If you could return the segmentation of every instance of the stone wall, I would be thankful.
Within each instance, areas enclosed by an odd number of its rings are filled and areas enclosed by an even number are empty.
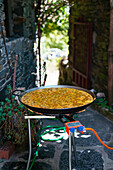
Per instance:
[[[74,3],[70,9],[70,16],[69,20],[70,24],[69,31],[69,62],[71,74],[70,77],[70,82],[72,82],[72,72],[73,52],[73,28],[73,24],[76,22],[91,22],[93,28],[92,43],[91,70],[91,78],[90,76],[91,82],[91,88],[93,88],[97,90],[98,91],[103,91],[107,94],[108,74],[108,55],[109,37],[109,33],[110,13],[110,4],[109,0],[108,1],[98,0],[85,0],[81,1],[75,0]],[[74,1],[70,0],[70,4],[71,3]]]
[[[16,82],[15,83],[16,87],[24,87],[27,89],[31,88],[35,86],[35,76],[31,73],[35,72],[35,57],[33,51],[35,35],[35,20],[33,11],[32,6],[32,0],[26,1],[22,1],[16,0],[14,1],[10,0],[8,1],[10,4],[6,4],[7,2],[7,1],[6,1],[0,0],[0,14],[1,18],[0,27],[0,100],[4,99],[6,86],[11,83],[11,76],[7,58],[7,54],[10,61],[12,75],[14,73],[15,55],[18,55],[17,62],[16,78]],[[5,40],[5,44],[4,44],[1,26],[2,26],[3,31]],[[6,23],[6,16],[8,21],[9,18],[9,24]],[[5,10],[5,5],[9,5],[6,9]],[[7,53],[6,54],[5,46],[6,44]],[[6,12],[7,8],[9,9],[7,14]]]

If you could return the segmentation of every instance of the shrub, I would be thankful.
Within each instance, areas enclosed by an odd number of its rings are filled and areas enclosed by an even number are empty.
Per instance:
[[[27,122],[24,118],[24,114],[27,113],[32,114],[32,112],[28,111],[26,107],[23,107],[25,106],[21,104],[19,105],[15,99],[15,96],[13,95],[11,95],[11,90],[12,90],[10,85],[7,86],[6,95],[9,96],[5,98],[5,101],[0,102],[0,129],[3,139],[7,140],[11,140],[12,141],[16,144],[22,144],[24,140],[26,135],[27,135]],[[31,124],[32,130],[31,128],[32,135],[32,139],[35,140],[36,130],[35,125],[34,127],[34,122],[31,122]]]

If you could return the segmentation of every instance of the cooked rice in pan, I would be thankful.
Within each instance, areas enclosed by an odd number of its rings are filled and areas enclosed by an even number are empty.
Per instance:
[[[41,89],[35,90],[25,94],[22,98],[21,101],[25,104],[33,107],[49,109],[55,109],[72,108],[82,106],[90,103],[93,102],[93,97],[88,93],[84,91],[76,89],[70,88],[43,88],[45,89]]]

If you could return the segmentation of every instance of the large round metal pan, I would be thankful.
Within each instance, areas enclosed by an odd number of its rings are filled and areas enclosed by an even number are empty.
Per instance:
[[[35,112],[41,113],[47,115],[51,115],[64,114],[62,115],[67,114],[72,114],[72,113],[74,114],[85,109],[91,104],[93,103],[96,98],[95,97],[94,93],[93,93],[90,91],[86,89],[74,86],[59,85],[55,85],[53,86],[45,86],[34,88],[27,90],[24,92],[20,94],[19,98],[20,102],[26,106],[26,107]],[[85,105],[84,105],[77,107],[71,108],[55,109],[49,109],[43,108],[33,107],[26,104],[22,102],[21,98],[22,100],[22,98],[25,94],[35,90],[44,89],[46,88],[68,88],[80,90],[84,91],[91,95],[93,97],[93,101]]]

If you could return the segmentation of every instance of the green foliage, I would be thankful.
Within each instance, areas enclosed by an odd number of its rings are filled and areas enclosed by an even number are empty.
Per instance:
[[[68,31],[69,24],[68,20],[69,14],[69,10],[68,6],[69,4],[68,0],[56,0],[58,1],[52,0],[54,1],[48,0],[49,1],[43,0],[45,1],[41,0],[37,0],[36,3],[36,10],[35,8],[36,14],[36,20],[38,24],[39,25],[40,25],[41,32],[45,35],[48,36],[50,32],[54,31],[55,30],[61,31],[63,33],[61,34],[67,35]],[[38,31],[38,26],[37,29]]]
[[[62,9],[61,7],[62,11],[60,11],[59,9],[58,14],[54,15],[57,17],[52,16],[54,17],[48,20],[46,20],[48,21],[44,23],[43,32],[44,35],[48,36],[49,34],[50,33],[56,30],[57,30],[63,34],[63,35],[67,36],[68,34],[69,23],[68,18],[69,16],[67,7],[66,10],[64,6]],[[66,14],[65,10],[66,11],[68,12]]]
[[[106,99],[101,98],[97,98],[96,100],[96,104],[100,106],[102,108],[108,109],[108,111],[113,112],[113,110],[112,106],[109,106],[108,104],[108,100]]]
[[[3,137],[7,140],[11,140],[16,144],[21,144],[24,140],[25,137],[27,133],[27,123],[25,119],[24,118],[24,114],[29,112],[29,114],[33,114],[25,108],[24,105],[20,104],[19,106],[18,104],[15,100],[15,96],[13,95],[11,95],[11,89],[10,84],[7,88],[6,93],[9,94],[8,97],[6,97],[4,102],[0,102],[0,132],[4,133],[3,134]],[[35,127],[32,131],[32,136],[34,136],[36,132],[35,131]],[[32,126],[34,126],[34,123],[32,123]]]
[[[64,51],[67,51],[68,47],[67,42],[68,44],[68,37],[66,36],[64,36],[57,31],[53,31],[55,32],[50,33],[48,37],[43,37],[42,40],[42,44],[43,50],[42,48],[42,53],[44,53],[48,50],[47,49],[53,48],[57,48],[60,49]]]

